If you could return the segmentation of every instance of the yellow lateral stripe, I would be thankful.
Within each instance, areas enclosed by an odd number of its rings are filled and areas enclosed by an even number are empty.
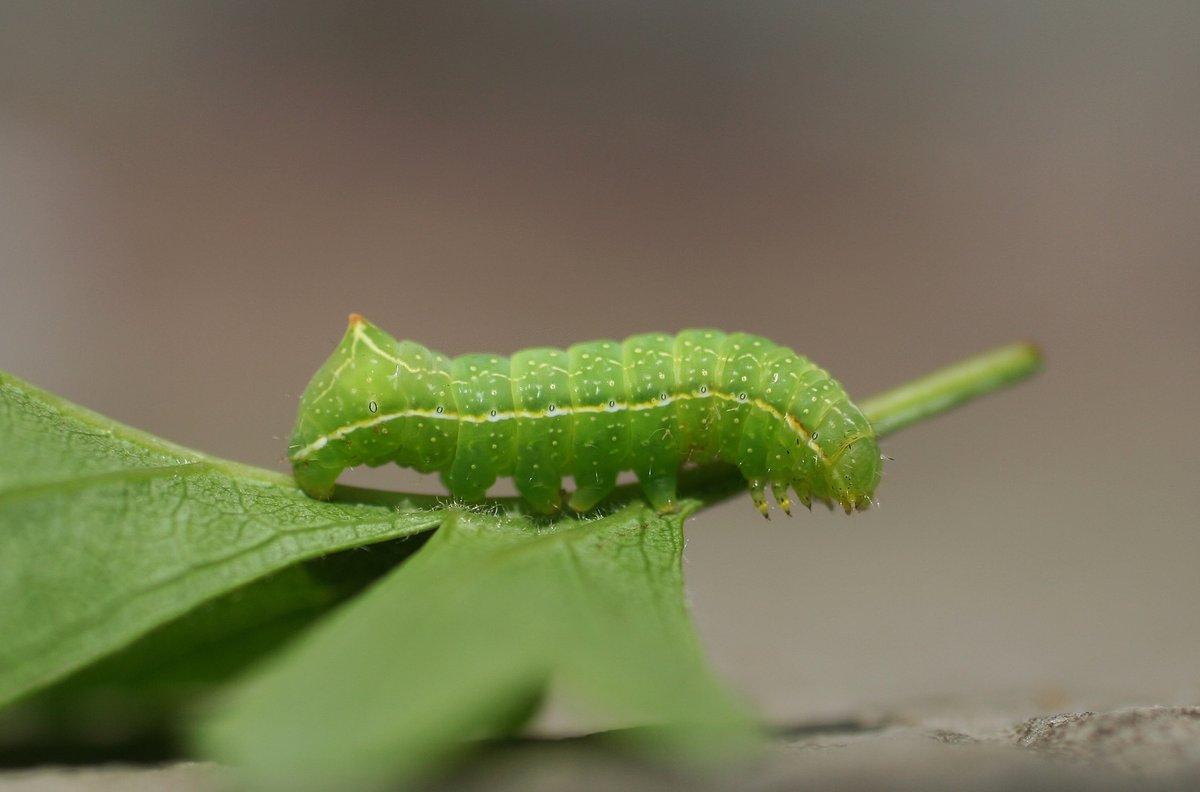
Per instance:
[[[291,455],[291,461],[303,461],[332,441],[341,439],[357,431],[402,418],[427,418],[435,420],[455,420],[478,424],[521,418],[529,419],[625,411],[640,411],[665,406],[676,400],[716,398],[726,401],[749,404],[771,415],[775,420],[784,421],[817,456],[827,466],[829,461],[820,447],[813,440],[810,432],[794,417],[781,412],[772,405],[760,399],[744,401],[736,395],[706,389],[635,404],[626,404],[614,401],[607,404],[574,406],[555,406],[555,411],[498,411],[493,415],[463,415],[435,409],[413,409],[378,415],[339,427],[331,433],[323,435]]]

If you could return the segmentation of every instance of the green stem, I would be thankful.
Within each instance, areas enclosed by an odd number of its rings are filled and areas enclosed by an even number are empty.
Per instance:
[[[858,403],[879,436],[887,435],[935,415],[945,412],[973,399],[1024,379],[1037,371],[1041,364],[1040,351],[1030,343],[1017,342],[966,359]]]

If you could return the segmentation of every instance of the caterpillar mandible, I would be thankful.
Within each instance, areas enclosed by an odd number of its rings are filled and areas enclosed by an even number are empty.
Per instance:
[[[720,460],[736,464],[748,483],[755,506],[766,516],[768,487],[783,510],[790,513],[789,487],[807,507],[814,501],[840,504],[847,513],[867,508],[881,476],[882,459],[871,424],[835,380],[808,359],[758,336],[705,329],[635,335],[622,342],[603,340],[576,344],[568,349],[534,348],[507,357],[473,353],[451,359],[412,341],[398,341],[357,314],[351,314],[346,335],[304,391],[288,454],[298,483],[312,497],[330,498],[337,478],[347,466],[395,463],[424,472],[438,471],[452,496],[468,502],[480,501],[499,476],[512,476],[517,490],[534,509],[548,514],[562,508],[562,476],[573,475],[577,485],[568,505],[580,513],[592,509],[615,488],[618,472],[633,469],[650,504],[662,513],[675,509],[677,471],[682,463]]]

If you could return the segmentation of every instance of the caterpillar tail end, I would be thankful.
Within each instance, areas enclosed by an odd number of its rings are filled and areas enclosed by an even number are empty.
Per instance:
[[[837,500],[842,507],[846,514],[849,515],[855,512],[860,512],[868,510],[873,502],[871,498],[865,494],[855,495],[848,494]]]

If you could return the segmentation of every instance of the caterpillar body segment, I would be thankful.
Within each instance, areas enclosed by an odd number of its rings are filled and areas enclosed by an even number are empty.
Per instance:
[[[789,488],[805,506],[816,500],[851,511],[868,507],[881,474],[881,458],[871,424],[825,371],[790,350],[753,335],[702,329],[635,335],[622,342],[603,340],[577,344],[567,349],[527,349],[508,358],[498,355],[465,355],[451,359],[411,341],[399,341],[355,314],[343,339],[304,391],[289,453],[298,484],[313,497],[328,498],[345,467],[393,462],[425,472],[439,471],[451,495],[468,502],[481,500],[498,476],[512,476],[517,489],[533,508],[548,513],[562,508],[562,477],[572,475],[577,485],[568,506],[586,512],[613,491],[619,471],[634,470],[648,500],[660,512],[674,509],[680,464],[721,460],[737,465],[747,481],[756,507],[767,515],[766,490],[790,513]]]

